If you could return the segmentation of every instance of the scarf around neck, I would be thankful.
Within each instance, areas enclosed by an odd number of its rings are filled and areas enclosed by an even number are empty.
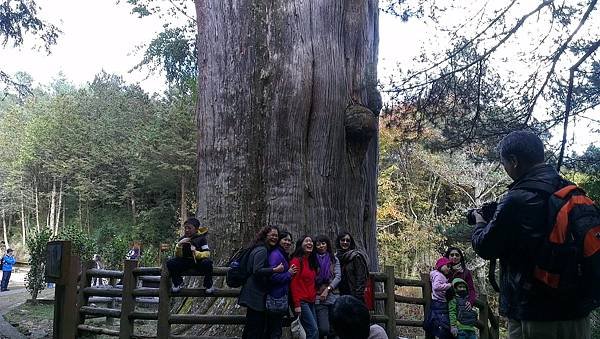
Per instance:
[[[319,272],[316,280],[318,285],[326,283],[328,283],[330,279],[330,271],[331,261],[330,254],[326,252],[327,253],[321,254],[317,254],[317,259],[319,266]]]

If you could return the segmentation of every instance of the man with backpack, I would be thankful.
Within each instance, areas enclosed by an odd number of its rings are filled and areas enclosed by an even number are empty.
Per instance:
[[[599,238],[597,234],[600,230],[592,224],[599,220],[597,207],[572,183],[562,178],[554,168],[544,162],[544,147],[542,142],[535,134],[525,131],[517,131],[509,134],[498,144],[501,162],[506,172],[514,181],[501,199],[491,220],[486,220],[475,211],[476,225],[472,237],[472,244],[476,253],[484,259],[500,259],[500,314],[508,318],[509,339],[530,339],[591,338],[589,313],[598,303],[591,294],[595,288],[586,274],[590,271],[589,261],[592,257],[598,263]],[[587,215],[587,219],[578,218],[582,213]]]

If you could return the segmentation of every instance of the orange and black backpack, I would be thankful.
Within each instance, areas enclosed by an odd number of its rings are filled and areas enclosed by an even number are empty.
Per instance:
[[[586,311],[590,311],[600,306],[600,207],[586,195],[585,191],[574,184],[570,183],[551,194],[548,199],[548,207],[549,233],[536,252],[535,266],[533,274],[533,288],[537,288],[554,296],[573,298],[580,301],[579,306]]]

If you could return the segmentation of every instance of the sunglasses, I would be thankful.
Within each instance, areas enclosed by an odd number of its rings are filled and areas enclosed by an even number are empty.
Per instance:
[[[459,257],[462,256],[458,253],[450,253],[449,256],[452,257]]]

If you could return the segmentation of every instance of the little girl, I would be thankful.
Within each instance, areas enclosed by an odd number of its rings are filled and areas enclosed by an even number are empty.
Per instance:
[[[441,339],[448,339],[453,337],[450,331],[449,315],[448,310],[448,305],[446,297],[446,291],[451,288],[451,283],[448,282],[448,275],[450,271],[451,260],[445,257],[442,257],[436,261],[435,270],[430,272],[430,279],[432,290],[432,299],[429,311],[424,322],[424,328],[427,334],[432,335]]]

